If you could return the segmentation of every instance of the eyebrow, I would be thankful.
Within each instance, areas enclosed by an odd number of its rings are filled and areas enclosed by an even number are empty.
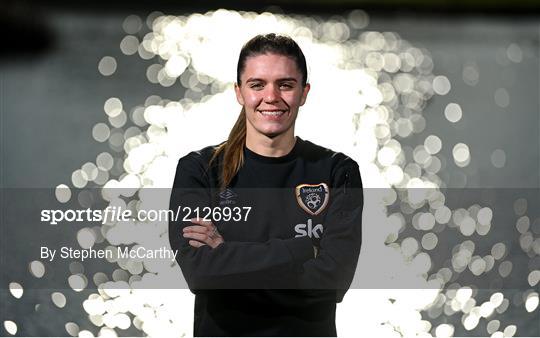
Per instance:
[[[291,77],[287,78],[281,78],[276,81],[282,81],[280,82],[287,81],[298,82],[297,79]],[[265,80],[258,78],[248,78],[250,79],[246,80],[246,83],[251,82],[255,82],[259,81],[262,82],[266,82]]]

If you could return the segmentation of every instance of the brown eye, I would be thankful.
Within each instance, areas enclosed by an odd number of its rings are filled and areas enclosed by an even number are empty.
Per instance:
[[[292,89],[293,87],[293,85],[289,83],[282,83],[281,85],[280,83],[280,88],[283,89]]]
[[[260,83],[252,83],[249,87],[253,89],[260,89],[264,86]]]

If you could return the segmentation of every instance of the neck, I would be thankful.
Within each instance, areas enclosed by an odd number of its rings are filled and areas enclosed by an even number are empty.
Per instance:
[[[246,147],[253,152],[262,156],[271,157],[279,157],[284,156],[290,153],[294,146],[296,142],[296,138],[293,133],[286,133],[273,138],[268,137],[264,135],[253,135],[246,134]]]

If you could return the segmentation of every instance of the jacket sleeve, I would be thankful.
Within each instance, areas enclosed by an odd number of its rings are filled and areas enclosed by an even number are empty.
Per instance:
[[[344,164],[336,172],[330,194],[331,201],[324,222],[324,232],[320,241],[318,256],[305,262],[303,266],[303,271],[299,277],[301,292],[307,302],[315,302],[328,301],[341,302],[354,277],[360,252],[362,237],[362,223],[363,199],[362,184],[358,166],[354,161],[347,159]]]
[[[307,237],[286,239],[272,239],[264,243],[252,242],[240,242],[228,241],[225,237],[225,242],[213,249],[207,245],[197,248],[190,246],[187,239],[182,236],[182,229],[191,222],[178,222],[170,221],[169,226],[169,239],[172,249],[179,249],[177,260],[190,289],[194,292],[199,289],[257,288],[274,287],[281,284],[290,287],[291,280],[296,284],[296,279],[303,263],[314,256],[311,240]],[[192,208],[210,206],[211,200],[209,181],[204,166],[192,153],[179,161],[170,200],[170,210],[177,210],[178,206],[188,206]]]

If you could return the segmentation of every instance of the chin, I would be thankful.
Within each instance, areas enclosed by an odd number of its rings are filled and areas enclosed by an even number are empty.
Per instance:
[[[266,131],[262,132],[262,134],[269,138],[274,138],[284,133],[282,132],[284,131]]]
[[[287,133],[290,129],[294,127],[294,124],[289,125],[280,123],[253,123],[252,127],[256,133],[260,134],[272,139],[283,134]]]
[[[278,133],[282,132],[286,130],[285,126],[275,123],[261,123],[259,124],[254,126],[256,130],[264,134],[277,133]]]
[[[272,139],[282,134],[282,133],[277,132],[275,133],[265,133],[264,135],[271,139]]]

